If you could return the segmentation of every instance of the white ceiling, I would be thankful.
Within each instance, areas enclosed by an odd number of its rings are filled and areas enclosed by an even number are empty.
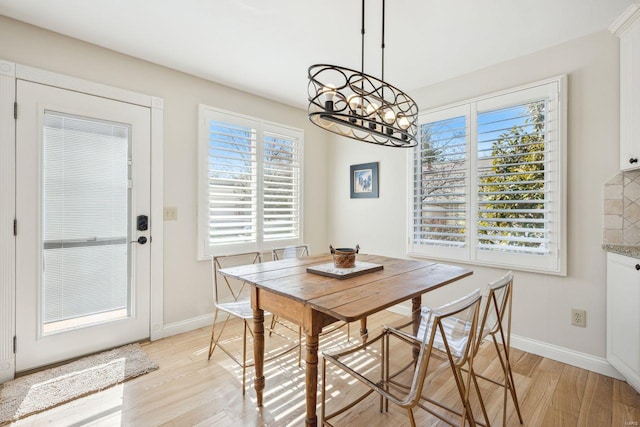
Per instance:
[[[0,0],[0,14],[155,63],[305,109],[307,96],[307,69],[312,64],[324,62],[360,70],[360,52],[361,0]],[[386,6],[385,80],[409,93],[416,89],[607,28],[635,0],[388,0]],[[381,0],[367,0],[365,72],[380,77]]]

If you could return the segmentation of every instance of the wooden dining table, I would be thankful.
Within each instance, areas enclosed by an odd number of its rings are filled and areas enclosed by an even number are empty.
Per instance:
[[[382,266],[382,269],[346,278],[339,278],[308,272],[307,268],[318,269],[332,262],[332,256],[328,254],[301,258],[295,258],[220,269],[222,275],[244,281],[251,285],[251,299],[254,322],[255,389],[258,407],[262,406],[265,383],[264,368],[264,310],[301,326],[306,336],[305,360],[306,364],[306,426],[317,426],[318,347],[319,335],[325,326],[338,321],[354,322],[361,321],[361,335],[366,339],[366,320],[368,316],[407,300],[411,299],[414,316],[414,327],[418,327],[422,294],[449,284],[472,274],[471,270],[451,265],[415,260],[399,259],[374,255],[358,255],[356,266],[368,264]]]

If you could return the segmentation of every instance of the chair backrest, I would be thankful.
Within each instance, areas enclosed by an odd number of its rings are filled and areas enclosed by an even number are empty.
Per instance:
[[[503,276],[487,285],[487,294],[481,318],[480,325],[482,335],[477,342],[479,346],[482,339],[489,334],[494,334],[499,331],[506,315],[510,323],[510,316],[512,299],[513,277],[513,273],[510,271]],[[511,325],[507,325],[509,330]],[[505,339],[504,335],[500,338]]]
[[[432,350],[436,348],[446,353],[451,363],[460,367],[471,358],[477,336],[478,321],[481,296],[479,288],[459,299],[435,309],[423,308],[421,314],[421,321],[418,331],[417,337],[421,344],[411,389],[406,399],[410,400],[417,399],[421,395]]]
[[[212,257],[211,263],[212,269],[213,295],[214,305],[224,300],[231,301],[237,301],[248,298],[247,291],[246,282],[229,278],[220,274],[219,270],[223,268],[242,265],[261,263],[262,257],[260,252],[248,252],[241,253],[222,255]]]
[[[308,245],[301,245],[297,246],[289,246],[278,248],[272,250],[272,259],[277,260],[289,258],[300,258],[304,257],[309,256],[309,252]]]

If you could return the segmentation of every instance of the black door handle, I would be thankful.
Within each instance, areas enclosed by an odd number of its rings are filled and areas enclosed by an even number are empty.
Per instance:
[[[638,158],[630,158],[629,161],[630,164],[633,164],[638,162]]]
[[[146,244],[148,239],[144,236],[140,236],[137,240],[132,241],[131,243],[137,243],[142,245]]]
[[[636,270],[640,271],[640,264],[636,264],[635,267]]]

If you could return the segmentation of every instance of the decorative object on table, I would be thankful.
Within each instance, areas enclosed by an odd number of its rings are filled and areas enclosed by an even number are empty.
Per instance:
[[[338,279],[346,279],[381,270],[383,269],[383,265],[366,262],[356,261],[354,267],[350,268],[339,268],[334,265],[334,263],[329,263],[311,266],[306,269],[307,272]]]
[[[333,255],[334,265],[337,268],[355,268],[355,263],[356,255],[359,251],[359,244],[357,244],[355,248],[340,248],[334,249],[332,245],[330,245],[330,253]]]
[[[378,167],[378,163],[376,162],[356,165],[350,166],[350,198],[379,198]]]
[[[361,71],[328,64],[316,64],[309,67],[308,74],[308,117],[311,122],[328,131],[357,140],[390,147],[413,147],[417,145],[418,107],[414,100],[401,90],[384,81],[384,58],[385,0],[382,0],[382,70],[380,79],[364,73],[365,0],[362,0],[362,24]]]

